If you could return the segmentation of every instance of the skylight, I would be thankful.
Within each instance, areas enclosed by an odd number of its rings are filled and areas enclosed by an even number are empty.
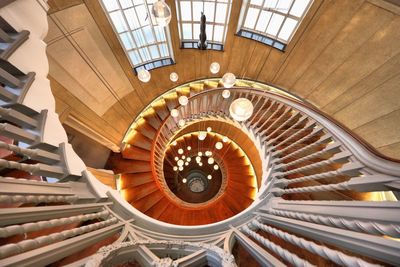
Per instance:
[[[186,0],[176,0],[177,16],[181,43],[183,48],[197,48],[197,42],[199,41],[201,12],[204,11],[206,18],[206,31],[208,46],[209,49],[222,50],[225,40],[227,31],[232,0],[206,0],[202,1]]]
[[[102,0],[104,9],[107,15],[132,66],[137,71],[141,68],[152,69],[166,65],[173,64],[171,44],[168,27],[156,26],[155,20],[149,15],[152,5],[157,0]]]
[[[253,39],[283,50],[291,39],[308,10],[313,0],[248,0],[242,8],[238,34],[241,36]]]

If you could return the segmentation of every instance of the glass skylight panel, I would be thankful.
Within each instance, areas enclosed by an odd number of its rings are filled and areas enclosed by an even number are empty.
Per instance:
[[[182,43],[182,48],[195,48],[199,40],[200,28],[201,12],[203,11],[206,17],[206,26],[207,42],[210,44],[220,44],[217,46],[208,46],[212,49],[221,49],[225,41],[231,7],[232,0],[180,0],[176,0],[176,5],[180,38]],[[193,45],[185,45],[185,43],[190,43]]]
[[[153,67],[162,66],[166,62],[172,62],[172,52],[169,35],[168,28],[157,26],[150,12],[153,4],[156,0],[102,0],[103,6],[114,29],[117,34],[121,44],[125,51],[127,56],[135,70],[141,66]],[[155,64],[149,64],[153,62],[162,62]]]
[[[312,3],[312,0],[247,0],[244,5],[241,12],[242,15],[239,24],[239,35],[256,40],[261,40],[265,43],[282,50],[291,39]]]

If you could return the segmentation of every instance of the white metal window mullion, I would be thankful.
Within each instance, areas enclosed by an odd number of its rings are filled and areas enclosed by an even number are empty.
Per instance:
[[[167,44],[169,54],[168,54],[171,59],[174,60],[174,55],[173,51],[171,38],[170,36],[169,27],[165,27],[164,29],[163,27],[164,31],[165,37]]]
[[[275,8],[267,8],[262,6],[261,9],[261,10],[268,11],[279,14],[280,15],[291,18],[297,20],[299,19],[299,17],[289,14],[289,11],[287,14],[280,11],[276,9],[276,5]],[[251,7],[256,8],[257,8],[257,6],[251,5],[250,5]],[[294,0],[291,4],[292,7],[293,5],[296,0]]]
[[[160,55],[162,55],[160,50],[159,47],[157,39],[157,36],[155,32],[155,28],[152,21],[151,16],[151,14],[149,6],[147,3],[147,1],[145,1],[148,13],[148,17],[150,22],[152,33],[155,40],[155,44],[151,44],[153,45],[151,46],[156,45],[157,50],[159,54],[159,55],[158,59],[159,58],[163,57]],[[150,50],[149,51],[150,56],[152,59],[152,56]],[[150,45],[149,46],[150,48]]]
[[[284,40],[278,38],[279,35],[281,30],[282,30],[283,26],[286,21],[288,17],[289,16],[285,16],[283,21],[282,22],[278,31],[276,35],[275,39],[286,44],[286,41],[282,41]],[[289,8],[287,15],[289,15],[289,13],[295,2],[295,0],[293,0]]]
[[[290,41],[297,30],[300,24],[304,18],[310,7],[313,1],[314,0],[309,0],[307,7],[303,10],[303,12],[302,16],[297,19],[295,20],[297,20],[297,24],[295,28],[292,32],[287,41],[287,43]],[[291,10],[288,12],[289,13]]]
[[[241,23],[241,29],[245,28],[244,25],[245,22],[248,14],[248,11],[250,7],[250,0],[249,0],[246,5],[246,7],[242,22]]]
[[[144,39],[142,40],[144,45],[139,49],[141,49],[146,50],[148,55],[150,59],[148,60],[144,60],[142,61],[147,62],[151,61],[151,55],[149,49],[148,50],[149,45],[146,37],[143,30],[147,25],[145,26],[140,25],[140,27],[136,29],[136,30],[141,32]],[[147,1],[146,0],[142,1],[144,2],[143,5],[145,5],[146,9],[148,9]],[[135,8],[134,8],[136,16],[139,17],[135,5]],[[151,23],[151,19],[148,13],[148,17],[150,21],[149,25],[153,25]],[[138,52],[140,56],[140,52],[138,50]],[[156,38],[155,35],[154,38]],[[139,22],[140,24],[140,21]]]
[[[124,12],[122,11],[122,7],[119,0],[117,2],[117,3],[120,9],[121,9],[121,13],[124,20],[129,30],[128,31],[130,36],[136,47],[137,53],[138,54],[141,61],[141,62],[137,64],[135,65],[140,65],[143,60],[137,48],[138,48],[138,46],[134,37],[132,33],[132,28],[131,30],[127,19]],[[126,55],[130,61],[133,67],[135,66],[131,60],[129,54],[125,51],[127,51],[125,47],[124,46],[124,50]],[[123,44],[121,39],[120,38],[118,32],[117,34],[120,40],[121,44]],[[131,7],[135,10],[135,15],[136,13],[135,6]],[[115,32],[117,32],[116,30]]]
[[[180,0],[177,0],[177,4],[179,12],[179,17],[180,21],[179,25],[181,32],[180,30],[181,38],[181,43],[184,39],[183,34],[183,24],[182,13],[180,5]]]
[[[257,8],[259,9],[259,12],[257,16],[256,21],[254,25],[254,30],[257,31],[256,28],[261,15],[262,10],[261,8]],[[263,0],[261,7],[263,7],[263,6],[265,2],[265,0]]]
[[[142,42],[143,41],[143,46],[142,46],[139,48],[138,49],[138,53],[141,58],[143,57],[141,55],[139,49],[142,49],[146,48],[146,37],[144,36],[143,29],[145,26],[140,25],[140,27],[134,30],[139,31],[141,32],[144,39],[142,40],[141,39],[141,38],[142,37],[138,36]],[[135,8],[135,13],[137,18],[139,18],[138,14],[136,10],[136,5]],[[141,61],[143,61],[142,63],[149,61],[144,59]],[[142,1],[145,3],[142,5],[147,5],[147,2],[146,1]],[[137,22],[140,24],[140,21]],[[148,51],[149,53],[150,56],[150,51]]]
[[[267,30],[269,26],[271,21],[274,14],[274,12],[278,3],[278,1],[277,1],[274,8],[269,10],[271,13],[271,15],[268,21],[267,25],[265,29],[265,32],[262,34],[267,36],[273,38],[271,34],[270,36],[267,32]]]
[[[215,1],[214,4],[214,11],[213,20],[211,24],[213,28],[212,27],[211,36],[211,42],[215,42],[214,37],[215,22],[217,10],[216,11],[217,7],[217,1]],[[203,12],[204,10],[204,1],[203,3]]]
[[[193,5],[193,1],[190,1],[191,11],[191,29],[192,27],[191,35],[193,41],[194,39],[194,12]]]
[[[227,9],[225,18],[225,22],[223,26],[225,28],[223,28],[222,45],[224,45],[225,44],[226,36],[228,25],[230,15],[231,7],[232,3],[231,0],[228,0],[228,7]],[[215,11],[215,16],[216,14],[216,9]],[[215,19],[214,20],[215,22]]]

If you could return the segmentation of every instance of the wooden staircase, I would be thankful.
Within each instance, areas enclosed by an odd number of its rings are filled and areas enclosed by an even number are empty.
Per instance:
[[[213,223],[228,218],[240,212],[250,205],[256,197],[257,185],[253,182],[254,174],[249,163],[239,155],[239,149],[231,143],[223,148],[223,159],[229,182],[225,192],[217,201],[202,207],[186,207],[173,200],[152,174],[152,148],[162,125],[166,124],[162,131],[177,131],[177,123],[179,118],[189,118],[193,115],[210,116],[201,110],[211,110],[214,114],[223,116],[223,110],[229,107],[220,96],[193,97],[193,105],[181,107],[180,116],[172,122],[168,120],[171,110],[179,106],[178,98],[183,95],[189,97],[223,85],[216,80],[195,82],[178,88],[173,92],[166,94],[155,101],[143,112],[141,117],[137,119],[124,141],[126,144],[120,156],[116,156],[112,163],[115,173],[121,173],[121,192],[125,199],[142,212],[156,219],[175,224],[189,225]],[[351,163],[350,156],[331,135],[312,119],[282,102],[251,93],[238,93],[233,98],[245,97],[251,100],[255,108],[252,117],[241,124],[258,137],[267,154],[271,152],[275,180],[288,188],[282,194],[283,199],[300,200],[368,200],[370,195],[353,191],[333,190],[324,193],[314,190],[300,192],[292,189],[333,184],[347,181],[355,175],[359,175],[360,164]],[[172,170],[174,159],[165,157],[170,163],[164,170],[165,179],[174,174]],[[196,147],[197,138],[187,137],[183,145]],[[240,81],[234,86],[254,88],[251,81]],[[205,147],[214,147],[207,138],[201,145]],[[207,127],[204,123],[203,129],[197,129],[205,131]],[[176,184],[169,188],[175,190]]]

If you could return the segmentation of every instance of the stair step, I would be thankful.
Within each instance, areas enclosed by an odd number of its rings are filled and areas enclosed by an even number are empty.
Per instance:
[[[151,172],[145,172],[143,173],[129,173],[121,174],[121,179],[122,183],[121,187],[122,189],[130,187],[134,187],[149,183],[154,183],[154,180]]]
[[[127,143],[134,146],[150,151],[152,146],[152,140],[148,138],[141,133],[133,129],[129,136],[128,140],[126,140],[126,144]]]
[[[129,202],[134,203],[142,199],[144,199],[154,192],[159,191],[159,189],[155,183],[149,183],[145,184],[133,187],[126,188],[120,191],[125,195],[128,196],[126,200]],[[138,209],[142,211],[144,210]]]
[[[145,161],[150,161],[151,157],[151,154],[149,150],[147,150],[128,144],[127,144],[121,153],[122,153],[123,158],[128,159],[138,160]]]

